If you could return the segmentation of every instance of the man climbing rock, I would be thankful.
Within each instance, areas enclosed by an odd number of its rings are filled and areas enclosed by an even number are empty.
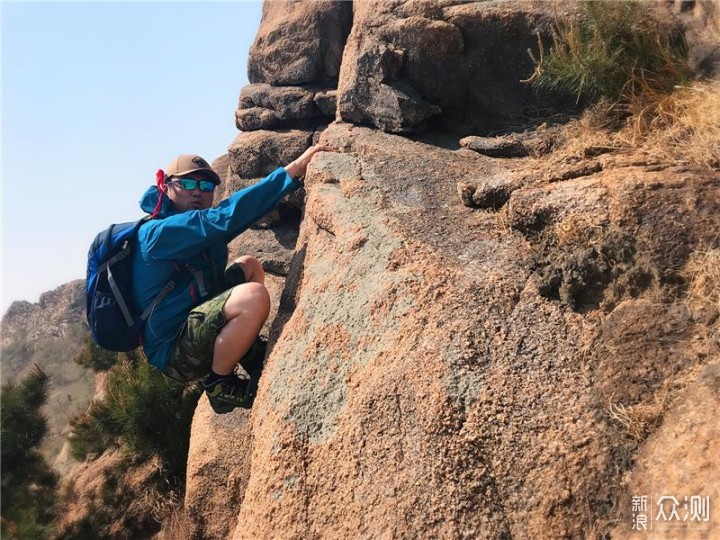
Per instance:
[[[233,194],[213,208],[213,192],[221,180],[204,159],[196,155],[180,155],[163,171],[157,172],[157,185],[148,189],[141,200],[141,208],[153,217],[140,227],[133,262],[134,299],[141,309],[150,313],[142,332],[143,349],[150,363],[168,376],[188,381],[203,379],[202,384],[215,413],[226,413],[237,407],[249,407],[253,397],[248,381],[237,376],[233,371],[251,349],[270,311],[270,298],[264,283],[264,273],[261,263],[253,257],[243,255],[226,268],[228,256],[227,244],[275,206],[283,196],[301,187],[308,163],[317,152],[332,150],[316,144],[287,166],[276,170],[254,185]]]

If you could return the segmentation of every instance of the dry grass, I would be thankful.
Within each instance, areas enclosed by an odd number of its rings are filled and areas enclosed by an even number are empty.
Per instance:
[[[692,253],[684,269],[683,274],[688,283],[688,287],[685,302],[692,311],[703,310],[715,311],[715,319],[701,331],[702,337],[714,348],[720,348],[720,304],[720,247],[715,249],[697,250]]]
[[[658,428],[666,413],[677,401],[688,385],[697,379],[705,364],[697,364],[673,376],[668,377],[655,393],[653,398],[647,402],[629,406],[618,403],[613,403],[611,398],[607,411],[611,420],[640,445]]]
[[[604,232],[604,228],[601,223],[591,220],[586,214],[575,212],[553,226],[553,232],[559,243],[562,246],[582,243],[586,245],[591,245],[599,249],[601,245]]]
[[[499,211],[495,212],[496,225],[498,229],[506,234],[511,234],[512,230],[511,219],[509,213],[509,204],[505,204]]]
[[[685,267],[684,274],[689,284],[687,295],[689,300],[709,304],[720,310],[720,248],[705,250],[699,250],[692,253]]]
[[[666,409],[665,405],[666,393],[664,393],[661,398],[656,397],[651,403],[644,403],[626,407],[622,404],[610,403],[608,409],[608,413],[611,419],[617,424],[622,427],[623,431],[640,444],[656,429],[659,424]]]
[[[648,95],[632,104],[632,113],[625,126],[617,135],[618,143],[633,147],[638,146],[650,157],[659,161],[682,165],[692,165],[701,166],[711,170],[720,170],[720,80],[709,82],[700,82],[679,89],[668,96]]]
[[[196,537],[194,524],[182,506],[179,503],[172,512],[163,521],[162,527],[160,531],[156,536],[156,540],[165,540],[188,539]]]
[[[581,117],[566,124],[558,136],[559,142],[549,158],[556,163],[578,161],[588,157],[593,148],[601,148],[615,150],[621,150],[619,141],[615,140],[614,133],[619,129],[618,114],[615,107],[607,101],[603,101],[593,107],[585,111]]]
[[[698,166],[713,171],[720,171],[720,80],[707,82],[697,82],[690,86],[680,88],[668,95],[659,95],[648,91],[640,94],[627,105],[603,101],[588,110],[578,119],[568,123],[558,137],[559,143],[550,157],[554,163],[578,161],[602,152],[639,152],[645,156],[647,161],[670,165]]]

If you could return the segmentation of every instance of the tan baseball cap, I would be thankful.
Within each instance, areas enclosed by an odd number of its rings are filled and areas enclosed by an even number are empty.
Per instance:
[[[205,159],[197,155],[191,154],[186,154],[179,156],[172,161],[165,171],[166,177],[180,177],[188,175],[192,173],[202,172],[205,176],[216,184],[220,184],[221,180],[219,176],[211,167]]]

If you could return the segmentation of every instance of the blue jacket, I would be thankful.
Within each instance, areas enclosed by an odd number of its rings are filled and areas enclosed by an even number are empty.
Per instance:
[[[191,309],[222,291],[223,276],[228,260],[227,244],[273,208],[284,195],[299,188],[301,184],[290,177],[284,168],[280,168],[252,186],[234,193],[214,208],[181,212],[176,211],[164,193],[159,217],[142,225],[138,234],[138,243],[133,262],[133,276],[134,298],[141,310],[146,310],[164,286],[172,279],[180,277],[176,287],[155,306],[143,329],[143,349],[151,364],[161,370],[165,368],[177,337],[182,329]],[[158,191],[156,187],[150,187],[139,203],[144,212],[152,213],[157,203]],[[202,282],[186,270],[176,271],[188,264],[202,275]],[[207,291],[206,295],[201,294],[202,287]]]

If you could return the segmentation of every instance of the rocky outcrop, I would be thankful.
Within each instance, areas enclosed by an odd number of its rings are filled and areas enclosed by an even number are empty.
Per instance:
[[[354,22],[343,57],[338,92],[338,116],[347,122],[372,125],[389,132],[419,132],[431,125],[456,133],[486,133],[494,129],[505,128],[512,121],[516,122],[528,106],[544,107],[559,105],[559,101],[540,96],[520,81],[532,74],[533,66],[528,50],[537,47],[538,34],[547,35],[551,20],[547,4],[532,2],[392,2],[364,0],[355,2]]]
[[[264,2],[262,20],[248,59],[248,77],[251,83],[266,83],[275,86],[292,86],[304,84],[336,83],[345,42],[351,26],[353,4],[349,2],[319,1],[309,3],[298,0],[280,2]]]
[[[300,155],[317,138],[318,134],[335,116],[337,97],[337,82],[342,54],[352,21],[352,3],[323,1],[309,3],[295,2],[268,2],[264,4],[261,25],[250,53],[248,72],[251,83],[242,89],[235,116],[237,128],[241,131],[228,148],[228,154],[215,162],[223,171],[224,189],[221,197],[252,184],[278,167],[287,164]],[[252,253],[262,261],[266,272],[285,276],[294,249],[304,196],[304,189],[287,196],[276,209],[259,221],[249,233],[231,247],[231,253]]]
[[[322,125],[326,125],[335,117],[336,90],[341,58],[352,21],[352,2],[321,1],[309,3],[293,1],[289,2],[268,2],[264,4],[260,28],[250,52],[248,75],[251,84],[242,89],[236,116],[236,126],[244,132],[269,129],[300,128],[312,131]],[[231,158],[236,174],[247,179],[256,179],[264,174],[239,169],[243,167],[243,157],[233,154]],[[236,141],[235,147],[252,147]],[[283,145],[285,141],[276,138],[277,144]],[[284,159],[275,163],[285,164]]]
[[[512,193],[506,222],[493,211],[471,211],[457,197],[454,179],[472,174],[500,174],[496,160],[442,149],[362,128],[337,124],[324,132],[323,139],[346,153],[319,155],[308,176],[305,215],[291,272],[295,285],[287,286],[281,311],[271,334],[271,351],[251,419],[253,459],[234,538],[314,536],[364,537],[503,536],[577,537],[602,524],[612,512],[624,466],[637,446],[607,414],[609,404],[631,407],[650,402],[675,373],[689,374],[713,348],[702,339],[692,348],[682,347],[702,323],[686,311],[657,302],[676,295],[673,276],[695,246],[704,244],[717,232],[718,190],[714,177],[697,172],[646,172],[611,169],[596,178],[525,187]],[[544,274],[537,271],[543,251],[553,249],[552,261],[572,260],[589,242],[619,265],[598,283],[576,278],[568,262],[568,297],[544,294]],[[579,258],[587,275],[602,274],[603,256]],[[523,225],[534,211],[544,216],[533,228]],[[615,238],[615,226],[634,233]],[[670,214],[681,227],[664,227]],[[635,326],[632,337],[617,331]],[[638,365],[637,358],[657,358]]]
[[[653,166],[639,157],[589,149],[584,158],[557,165],[538,160],[554,143],[545,131],[479,139],[493,130],[511,131],[526,104],[554,106],[518,83],[531,65],[527,52],[549,28],[550,14],[544,2],[448,2],[354,2],[353,25],[344,49],[336,93],[328,71],[317,74],[317,53],[300,45],[272,49],[305,17],[297,36],[321,35],[329,4],[295,6],[283,20],[277,3],[266,3],[250,85],[243,90],[236,118],[243,130],[220,165],[227,170],[228,190],[238,189],[294,157],[318,138],[341,152],[318,154],[308,171],[303,194],[235,242],[232,251],[256,254],[268,270],[275,255],[281,257],[274,295],[282,295],[268,331],[269,352],[253,409],[217,418],[201,399],[193,426],[185,507],[197,537],[210,538],[507,538],[571,538],[629,532],[626,503],[634,492],[678,488],[681,477],[714,478],[718,469],[710,460],[718,451],[709,411],[700,415],[688,399],[712,408],[717,342],[717,306],[696,309],[688,295],[687,264],[693,252],[716,247],[720,194],[716,172],[684,166]],[[398,136],[438,127],[477,137],[460,141],[458,136]],[[650,464],[656,457],[668,471],[680,457],[686,463],[661,483],[662,470]],[[686,459],[689,440],[705,445],[696,460]],[[680,427],[697,414],[697,421],[684,433]],[[337,120],[326,128],[335,101]],[[271,234],[284,250],[268,246]]]

